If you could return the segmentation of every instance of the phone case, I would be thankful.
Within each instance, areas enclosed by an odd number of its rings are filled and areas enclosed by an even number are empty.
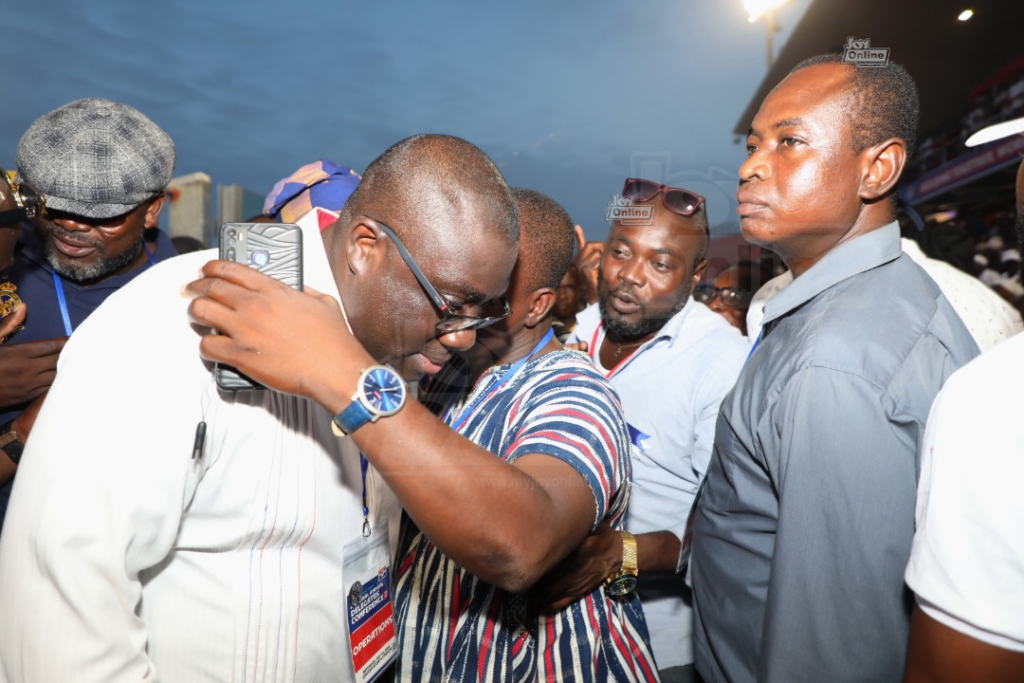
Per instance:
[[[220,229],[220,258],[240,263],[256,269],[298,290],[302,291],[302,231],[297,225],[270,223],[226,223]],[[231,366],[217,363],[214,369],[215,380],[220,389],[230,391],[265,389],[262,385],[241,373]]]

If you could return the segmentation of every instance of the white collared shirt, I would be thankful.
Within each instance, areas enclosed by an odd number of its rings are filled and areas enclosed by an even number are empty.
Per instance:
[[[351,441],[333,436],[328,411],[308,400],[269,391],[219,394],[198,349],[200,337],[189,323],[182,288],[216,252],[206,251],[175,258],[145,273],[111,297],[78,330],[61,355],[58,374],[26,448],[0,545],[0,680],[65,681],[350,681],[341,547],[362,533],[360,458]],[[317,228],[304,228],[304,280],[317,290],[338,295]],[[397,500],[371,467],[367,481],[371,522],[387,518],[396,541],[400,511]],[[204,419],[208,427],[202,459],[191,459],[197,423]]]
[[[670,530],[682,539],[691,505],[711,457],[719,405],[734,385],[750,349],[747,339],[723,317],[692,298],[655,336],[606,374],[619,394],[630,433],[633,474],[626,529],[634,534]],[[692,614],[682,576],[652,577],[641,572],[639,591],[651,637],[651,644],[660,669],[691,664],[694,660],[692,643]],[[570,340],[586,341],[593,361],[600,368],[599,351],[604,332],[596,303],[577,315],[578,323]]]

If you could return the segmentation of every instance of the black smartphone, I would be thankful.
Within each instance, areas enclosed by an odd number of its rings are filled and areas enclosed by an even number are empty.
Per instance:
[[[302,232],[298,226],[291,224],[267,223],[225,223],[220,229],[220,258],[244,264],[270,276],[298,290],[302,291]],[[214,368],[216,383],[221,390],[231,391],[266,389],[262,385],[230,366],[217,363]]]

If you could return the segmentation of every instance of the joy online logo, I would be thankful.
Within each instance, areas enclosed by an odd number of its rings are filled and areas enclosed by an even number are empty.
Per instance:
[[[615,194],[608,205],[606,216],[608,221],[617,221],[624,225],[650,225],[653,219],[654,205],[635,205],[633,199]]]
[[[843,61],[862,67],[881,67],[886,65],[889,60],[890,48],[871,48],[869,39],[859,39],[849,36],[843,50]]]

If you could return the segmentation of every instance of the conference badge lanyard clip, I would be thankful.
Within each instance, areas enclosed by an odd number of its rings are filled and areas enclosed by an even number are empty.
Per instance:
[[[342,574],[346,589],[346,621],[349,637],[351,659],[355,682],[368,683],[384,672],[397,657],[397,641],[391,595],[390,546],[387,520],[378,520],[371,526],[366,485],[368,462],[360,453],[363,522],[361,534],[343,547],[343,563]]]

